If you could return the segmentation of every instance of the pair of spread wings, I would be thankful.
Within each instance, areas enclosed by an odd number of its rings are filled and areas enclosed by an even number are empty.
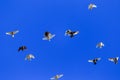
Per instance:
[[[63,74],[59,74],[61,75],[57,75],[49,79],[53,80],[57,80],[63,76]]]
[[[49,40],[50,41],[54,36],[55,38],[55,34],[53,34],[49,33],[47,37],[46,35],[43,39],[44,40]]]
[[[17,31],[7,32],[6,33],[7,35],[11,35],[13,37],[15,37],[13,36],[19,32],[19,30],[15,30]]]
[[[25,58],[25,60],[28,60],[35,59],[35,56],[31,54],[28,54]]]

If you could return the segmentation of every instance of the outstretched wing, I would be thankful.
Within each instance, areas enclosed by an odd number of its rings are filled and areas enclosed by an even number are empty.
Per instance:
[[[88,62],[93,62],[93,60],[88,60]]]
[[[15,34],[19,32],[19,30],[15,30],[17,31],[13,31],[13,34]]]
[[[92,7],[96,8],[98,7],[94,4],[93,3]]]
[[[64,75],[62,74],[61,74],[57,77],[60,78]]]
[[[108,58],[108,60],[114,62],[114,58]]]
[[[12,32],[6,32],[6,35],[12,35]]]

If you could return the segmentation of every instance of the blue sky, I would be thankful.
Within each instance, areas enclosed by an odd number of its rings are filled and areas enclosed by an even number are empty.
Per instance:
[[[1,46],[0,71],[0,80],[50,80],[48,79],[57,74],[65,74],[60,80],[120,80],[120,75],[119,77],[120,71],[120,64],[115,65],[114,63],[108,61],[107,58],[112,57],[120,56],[120,51],[119,46],[120,36],[119,38],[120,30],[119,25],[120,13],[119,9],[120,7],[120,0],[1,0],[0,3],[0,42]],[[50,41],[43,41],[42,39],[45,31],[49,31],[57,35]],[[67,37],[63,35],[68,28],[74,31],[78,30],[81,32],[73,38]],[[100,57],[103,59],[96,65],[86,62],[91,59],[96,57]],[[6,32],[16,30],[17,28],[20,32],[13,38],[5,34]],[[36,58],[30,62],[24,60],[25,56],[30,53],[34,54]],[[17,53],[17,49],[23,45],[25,45],[29,48],[26,51]],[[101,49],[96,49],[96,44],[101,41],[105,44],[105,47]],[[88,6],[91,2],[98,6],[97,8],[92,10],[93,11],[88,10]]]

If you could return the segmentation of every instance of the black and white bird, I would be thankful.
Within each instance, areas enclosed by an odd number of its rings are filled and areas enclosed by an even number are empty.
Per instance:
[[[18,48],[18,52],[21,51],[23,51],[27,49],[27,47],[26,46],[22,46]]]
[[[104,47],[104,43],[103,42],[99,42],[96,46],[96,48],[103,48]]]
[[[114,57],[116,58],[108,58],[108,60],[115,63],[116,64],[118,64],[119,57]]]
[[[60,74],[55,76],[49,79],[53,80],[57,80],[62,77],[63,77],[63,74]]]
[[[35,59],[35,56],[32,54],[28,54],[25,58],[25,60],[32,61],[30,60]]]
[[[51,34],[50,32],[46,32],[45,31],[43,40],[47,40],[50,41],[54,36],[55,38],[55,34]]]
[[[99,61],[102,59],[100,58],[95,58],[91,60],[88,60],[88,62],[91,62],[96,65],[98,60]]]
[[[88,5],[88,9],[91,10],[94,8],[96,8],[98,7],[94,4],[92,3]]]
[[[19,30],[14,30],[16,31],[6,32],[6,35],[11,35],[13,37],[15,37],[13,36],[19,32]]]
[[[71,37],[71,38],[78,34],[80,32],[78,31],[71,31],[70,29],[65,31],[65,37],[67,35]]]

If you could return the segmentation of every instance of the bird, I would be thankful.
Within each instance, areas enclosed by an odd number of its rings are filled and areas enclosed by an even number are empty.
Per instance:
[[[88,9],[91,10],[94,8],[96,8],[98,7],[94,4],[92,3],[88,5]]]
[[[16,31],[6,32],[6,35],[11,35],[13,37],[15,37],[13,36],[19,32],[19,30],[14,30]]]
[[[54,36],[55,38],[55,34],[51,34],[51,33],[47,31],[44,33],[44,37],[43,40],[47,40],[50,41]]]
[[[35,59],[35,56],[33,54],[28,54],[27,56],[26,54],[25,60],[32,61],[30,60]]]
[[[96,62],[102,59],[100,58],[95,58],[91,60],[88,60],[88,62],[91,62],[95,65],[98,63]]]
[[[108,60],[115,63],[116,64],[118,64],[119,57],[114,57],[116,58],[108,58]]]
[[[103,42],[99,42],[96,46],[96,48],[100,48],[104,47],[104,43]]]
[[[18,52],[21,51],[23,51],[27,49],[27,47],[26,46],[22,46],[18,48]]]
[[[62,77],[63,77],[63,74],[57,74],[57,75],[49,79],[53,80],[57,80]]]
[[[78,31],[72,31],[69,29],[65,31],[65,37],[67,35],[71,37],[71,38],[75,36],[73,35],[76,35],[80,32]]]

